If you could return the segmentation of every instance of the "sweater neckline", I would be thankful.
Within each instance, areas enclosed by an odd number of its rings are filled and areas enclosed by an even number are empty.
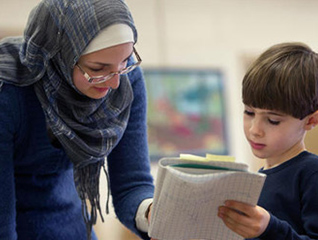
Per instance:
[[[286,168],[291,165],[295,164],[297,162],[306,155],[308,154],[308,151],[305,150],[303,151],[297,155],[281,164],[275,167],[267,169],[265,169],[265,171],[263,166],[259,171],[260,173],[271,174],[282,170]]]

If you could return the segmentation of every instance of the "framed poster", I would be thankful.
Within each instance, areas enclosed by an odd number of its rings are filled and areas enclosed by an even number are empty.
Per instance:
[[[228,147],[226,139],[225,106],[223,83],[224,80],[221,72],[216,70],[176,69],[144,69],[148,98],[148,128],[149,150],[151,159],[156,161],[165,156],[177,156],[181,153],[188,153],[200,155],[205,155],[205,153],[218,154],[228,154]]]

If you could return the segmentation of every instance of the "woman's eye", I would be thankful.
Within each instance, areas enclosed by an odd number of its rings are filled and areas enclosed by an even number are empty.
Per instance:
[[[100,72],[104,70],[102,69],[96,69],[90,68],[90,71],[93,72]]]
[[[123,64],[126,66],[128,62],[128,59],[124,61]]]
[[[274,120],[268,119],[268,122],[273,125],[279,125],[280,123],[280,121],[276,121]]]

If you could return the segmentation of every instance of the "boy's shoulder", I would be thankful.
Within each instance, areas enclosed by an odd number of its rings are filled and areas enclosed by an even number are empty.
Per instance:
[[[309,161],[309,162],[313,161],[313,163],[316,163],[318,160],[318,155],[314,153],[307,151],[303,151],[302,153],[298,155],[299,158]]]
[[[305,188],[309,185],[314,184],[316,184],[318,180],[318,155],[315,154],[310,152],[305,151],[303,152],[297,156],[299,158],[296,165],[294,167],[294,173],[293,177],[299,180],[299,185],[300,183],[301,188]]]
[[[311,172],[313,173],[316,172],[318,173],[318,155],[315,154],[307,151],[304,151],[299,154],[291,159],[274,168],[264,170],[260,170],[260,172],[266,173],[268,175],[276,174],[280,175],[284,175],[284,176],[292,174],[294,177],[298,176],[302,176],[306,175]]]
[[[307,151],[304,151],[296,157],[295,166],[295,167],[299,169],[299,171],[306,174],[306,175],[312,173],[318,173],[318,155],[315,154]]]

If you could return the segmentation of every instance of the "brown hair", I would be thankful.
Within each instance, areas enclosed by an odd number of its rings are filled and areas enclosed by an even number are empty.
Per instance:
[[[306,45],[302,43],[281,43],[271,47],[262,54],[255,61],[249,68],[243,79],[242,92],[243,103],[252,107],[279,111],[297,118],[302,119],[308,115],[318,110],[318,55]]]

